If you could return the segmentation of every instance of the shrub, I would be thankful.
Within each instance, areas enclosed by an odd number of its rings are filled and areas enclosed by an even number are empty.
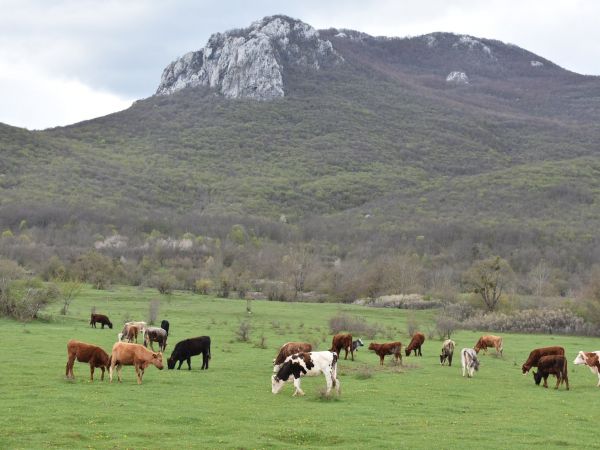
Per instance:
[[[174,288],[176,284],[176,280],[174,276],[168,273],[163,272],[153,275],[150,280],[150,285],[158,290],[159,294],[165,294],[167,295],[172,294]]]
[[[211,290],[213,286],[213,282],[209,279],[203,278],[195,281],[194,287],[195,291],[196,292],[203,295],[208,295]]]
[[[39,312],[48,305],[57,299],[59,294],[58,290],[55,285],[51,284],[45,285],[38,279],[30,279],[14,281],[0,280],[0,315],[10,317],[19,321],[27,322],[37,318]]]
[[[250,339],[251,328],[251,324],[250,322],[246,320],[241,322],[236,333],[237,340],[243,342],[248,342]]]
[[[384,328],[379,325],[367,323],[364,318],[352,316],[344,313],[337,314],[339,315],[334,316],[329,319],[329,326],[331,333],[335,334],[344,331],[349,332],[356,336],[360,335],[372,340],[378,332]]]

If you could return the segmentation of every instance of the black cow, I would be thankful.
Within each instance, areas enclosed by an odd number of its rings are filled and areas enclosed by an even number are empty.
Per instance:
[[[187,360],[188,370],[191,370],[191,357],[202,353],[203,359],[201,370],[208,369],[208,363],[211,358],[210,346],[211,341],[209,336],[202,336],[183,340],[177,343],[171,355],[167,361],[168,369],[174,369],[176,362],[179,361],[179,365],[177,369],[179,370],[184,360]]]
[[[104,329],[105,324],[106,325],[111,329],[113,328],[113,325],[109,319],[106,315],[92,313],[91,316],[90,321],[90,325],[95,328],[96,328],[96,323],[100,323],[102,325],[102,329]]]
[[[166,331],[167,336],[168,338],[169,332],[169,322],[166,320],[162,320],[161,323],[160,327]]]

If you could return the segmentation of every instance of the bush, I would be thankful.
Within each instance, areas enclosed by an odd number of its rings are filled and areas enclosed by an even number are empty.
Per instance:
[[[379,325],[367,323],[364,318],[352,316],[344,313],[337,314],[339,315],[334,316],[329,319],[329,326],[331,333],[336,334],[345,331],[351,333],[356,336],[363,336],[369,339],[373,339],[378,332],[384,328]]]
[[[211,290],[213,286],[213,282],[209,279],[203,278],[204,279],[199,279],[195,281],[194,288],[195,292],[204,295],[208,295]]]
[[[150,285],[158,290],[159,294],[165,294],[167,295],[172,294],[174,288],[176,284],[176,278],[170,274],[166,273],[160,273],[154,275],[150,280]]]
[[[244,342],[248,342],[250,339],[251,327],[251,323],[247,320],[240,323],[238,330],[236,330],[236,336],[238,341]]]
[[[59,292],[56,286],[52,284],[44,285],[39,279],[30,279],[14,281],[0,280],[0,315],[8,317],[25,322],[35,319],[40,311],[58,298]]]

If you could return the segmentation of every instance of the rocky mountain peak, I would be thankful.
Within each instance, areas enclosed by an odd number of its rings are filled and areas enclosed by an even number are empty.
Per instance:
[[[268,100],[285,96],[285,74],[287,70],[297,67],[318,70],[323,66],[339,64],[344,59],[334,50],[330,40],[321,39],[318,31],[304,22],[281,15],[266,17],[251,24],[248,28],[231,30],[226,32],[213,34],[203,49],[190,52],[170,64],[163,72],[156,95],[164,95],[173,93],[187,87],[206,86],[216,89],[227,98],[250,98],[260,100]]]

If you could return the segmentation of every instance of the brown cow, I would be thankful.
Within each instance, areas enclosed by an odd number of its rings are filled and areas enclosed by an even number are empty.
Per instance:
[[[351,353],[351,358],[354,362],[354,357],[353,355],[354,351],[352,345],[352,334],[337,334],[333,337],[331,349],[329,351],[338,353],[338,357],[341,356],[340,350],[345,350],[345,360],[347,360],[348,351],[352,352]]]
[[[123,365],[132,365],[135,367],[138,384],[142,384],[142,380],[145,370],[149,365],[153,365],[162,371],[163,367],[162,353],[155,353],[141,345],[121,342],[118,342],[113,345],[110,366],[110,381],[112,384],[113,370],[116,365],[117,371],[118,381],[121,382],[121,370]]]
[[[407,357],[410,356],[411,352],[414,351],[415,356],[422,356],[421,347],[425,340],[425,335],[419,332],[415,332],[409,344],[405,350],[405,354]]]
[[[103,330],[105,325],[112,329],[113,327],[112,323],[106,315],[92,313],[91,316],[90,321],[90,325],[95,328],[96,328],[96,323],[101,323]]]
[[[282,345],[276,357],[273,361],[274,368],[274,372],[277,372],[287,357],[293,354],[298,353],[310,353],[312,350],[312,346],[310,343],[298,342],[289,342]]]
[[[556,375],[557,383],[555,389],[558,389],[560,384],[565,381],[566,385],[566,389],[569,390],[569,386],[567,368],[567,361],[565,357],[561,355],[548,355],[540,358],[538,362],[538,371],[533,373],[536,386],[540,384],[542,377],[544,380],[544,387],[547,388],[547,379],[550,374]]]
[[[131,325],[130,324],[127,328],[127,332],[126,336],[127,342],[131,343],[135,340],[136,345],[138,341],[138,335],[139,331],[137,326]]]
[[[522,366],[522,373],[525,374],[533,367],[537,367],[539,359],[544,356],[553,355],[560,355],[564,356],[565,352],[564,348],[559,346],[553,346],[549,347],[546,347],[535,349],[531,351],[527,360]]]
[[[380,365],[384,365],[384,359],[386,355],[393,355],[397,364],[400,361],[402,361],[401,351],[402,343],[400,342],[390,342],[381,344],[375,343],[371,343],[368,348],[368,349],[373,351],[379,356],[380,360]]]
[[[102,372],[101,379],[103,381],[105,369],[108,370],[110,365],[110,356],[100,347],[75,340],[69,340],[67,346],[68,360],[66,366],[66,377],[70,379],[74,379],[73,368],[75,360],[79,362],[89,363],[90,367],[90,381],[93,381],[94,368],[101,368]]]
[[[474,349],[478,354],[480,350],[483,350],[485,355],[487,352],[487,348],[495,348],[497,353],[499,353],[502,357],[503,349],[503,341],[501,337],[492,335],[485,335],[480,337],[476,344],[475,343]]]

